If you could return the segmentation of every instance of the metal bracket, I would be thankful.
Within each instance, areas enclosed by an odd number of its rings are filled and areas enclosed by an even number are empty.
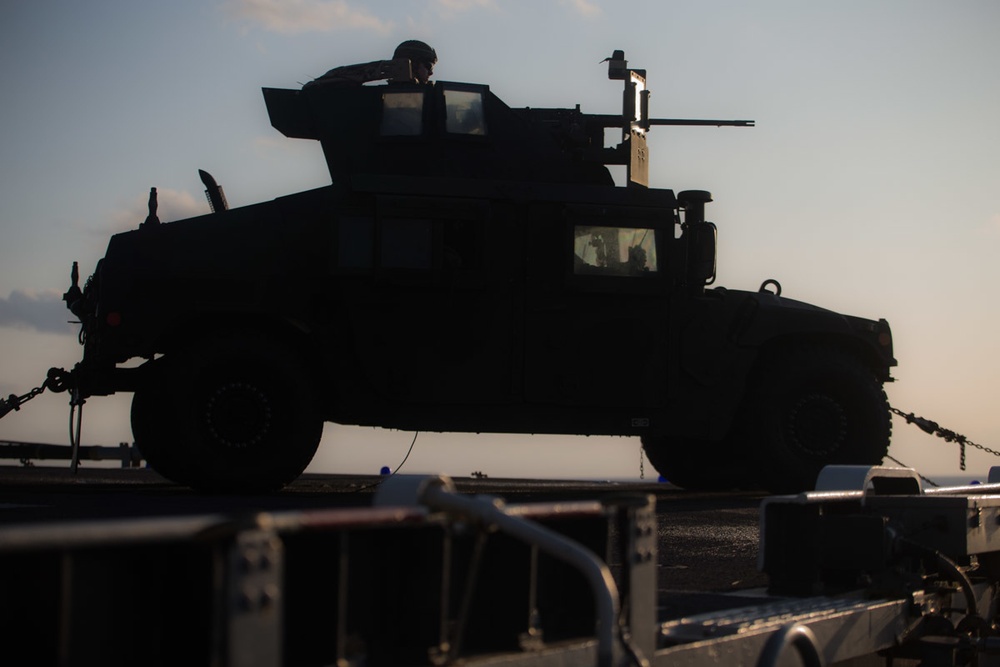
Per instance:
[[[260,666],[279,666],[282,661],[282,604],[283,545],[275,530],[251,529],[237,533],[228,550],[226,564],[226,663],[229,667]]]

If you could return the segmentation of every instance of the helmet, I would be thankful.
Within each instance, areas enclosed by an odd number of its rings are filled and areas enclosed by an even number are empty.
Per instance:
[[[408,40],[399,44],[396,48],[393,55],[393,59],[400,58],[407,58],[416,63],[420,62],[434,64],[437,62],[437,57],[434,49],[424,42],[417,40]]]

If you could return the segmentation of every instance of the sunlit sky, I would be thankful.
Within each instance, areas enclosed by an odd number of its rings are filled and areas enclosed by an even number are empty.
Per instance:
[[[995,295],[1000,281],[1000,7],[995,0],[945,2],[918,0],[614,2],[607,0],[399,0],[365,4],[357,0],[173,0],[166,2],[39,0],[1,5],[0,24],[0,395],[22,394],[41,383],[49,366],[71,367],[83,354],[61,300],[74,259],[89,276],[113,232],[134,228],[145,218],[149,187],[158,187],[161,220],[170,221],[209,211],[196,170],[207,169],[222,183],[231,207],[253,203],[329,183],[318,142],[286,139],[270,127],[260,87],[297,87],[334,66],[386,58],[404,38],[425,39],[439,52],[435,79],[485,83],[511,106],[581,106],[584,112],[615,113],[620,107],[620,83],[608,81],[602,59],[621,48],[633,67],[646,68],[653,117],[755,119],[754,129],[658,127],[650,133],[651,186],[712,191],[708,215],[720,228],[718,285],[754,290],[768,277],[780,281],[785,296],[892,323],[899,365],[887,390],[892,405],[925,416],[984,445],[1000,450],[995,394],[1000,367],[1000,312]],[[640,475],[639,444],[634,439],[420,434],[405,471],[498,476],[620,478]],[[414,434],[328,425],[313,471],[371,472],[400,464]],[[47,393],[0,421],[0,439],[67,444],[68,397]],[[958,474],[958,448],[895,419],[890,455],[932,477]],[[84,413],[83,444],[130,442],[128,395],[88,400]],[[1000,458],[970,448],[968,475],[981,478]]]

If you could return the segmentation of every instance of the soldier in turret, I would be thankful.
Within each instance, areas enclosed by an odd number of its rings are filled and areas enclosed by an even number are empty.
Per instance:
[[[393,60],[404,58],[410,59],[414,80],[419,83],[428,83],[430,78],[433,74],[433,68],[437,61],[436,51],[426,43],[418,40],[407,40],[398,45],[393,55]]]
[[[428,83],[437,59],[436,51],[424,42],[417,40],[406,40],[397,46],[391,60],[374,61],[369,63],[336,67],[323,75],[305,84],[303,88],[319,86],[342,86],[361,85],[368,82],[380,80],[399,81],[411,81],[423,84]]]

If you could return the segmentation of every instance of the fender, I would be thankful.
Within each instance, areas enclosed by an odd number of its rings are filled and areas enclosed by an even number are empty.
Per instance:
[[[674,426],[688,424],[687,435],[715,440],[723,438],[738,414],[752,380],[754,368],[762,354],[781,347],[807,342],[819,342],[837,345],[854,352],[867,363],[881,382],[891,381],[890,368],[896,364],[892,351],[892,338],[888,323],[883,319],[878,321],[844,315],[810,304],[782,297],[773,293],[715,288],[690,301],[689,307],[678,311],[677,328],[678,362],[670,380],[670,421]]]
[[[891,329],[885,319],[873,320],[839,313],[807,303],[783,297],[768,291],[753,292],[738,292],[749,306],[745,306],[740,320],[736,322],[732,335],[733,342],[742,347],[758,348],[804,340],[824,341],[851,349],[864,359],[883,382],[890,381],[889,369],[897,364],[893,354]]]

